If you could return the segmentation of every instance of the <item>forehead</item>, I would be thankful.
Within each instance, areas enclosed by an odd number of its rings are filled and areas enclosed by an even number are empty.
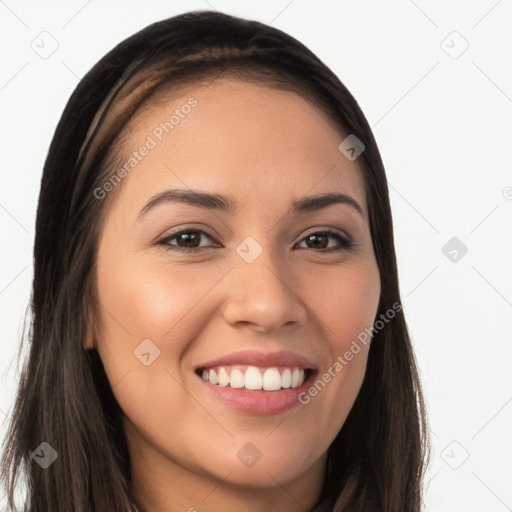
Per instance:
[[[234,192],[268,201],[287,195],[297,196],[334,189],[353,195],[365,210],[366,206],[363,175],[357,161],[350,161],[339,151],[338,146],[347,136],[318,106],[298,93],[229,78],[223,78],[158,96],[152,99],[131,123],[121,160],[125,163],[144,146],[151,147],[129,172],[122,185],[130,196],[155,193],[168,186],[208,190],[216,192]]]

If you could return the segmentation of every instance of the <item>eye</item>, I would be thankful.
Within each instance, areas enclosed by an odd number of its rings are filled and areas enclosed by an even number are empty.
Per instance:
[[[337,231],[330,229],[324,229],[326,230],[312,232],[305,237],[301,242],[312,243],[306,249],[320,249],[320,251],[312,251],[315,252],[330,252],[347,251],[355,245],[350,240]],[[329,239],[334,240],[338,243],[338,247],[328,247]]]
[[[200,243],[201,235],[211,240],[214,238],[204,231],[188,229],[189,230],[183,230],[165,237],[156,243],[162,245],[169,249],[187,253],[191,253],[196,252],[201,247]],[[171,243],[171,241],[176,239],[179,244],[181,243],[185,245],[176,245]]]
[[[302,239],[300,243],[307,243],[306,249],[315,252],[332,252],[347,251],[351,249],[355,244],[336,230],[328,229],[312,232]],[[187,229],[168,235],[157,242],[157,245],[162,245],[167,249],[187,253],[197,253],[202,248],[213,247],[210,245],[201,245],[201,237],[205,237],[210,240],[215,241],[214,237],[202,230],[191,229]],[[336,240],[338,247],[329,247],[329,240]],[[172,243],[175,239],[177,243]]]

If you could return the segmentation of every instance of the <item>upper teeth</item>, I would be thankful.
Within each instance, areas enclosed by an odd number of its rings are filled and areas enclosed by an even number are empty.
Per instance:
[[[274,391],[283,388],[295,388],[301,385],[305,379],[305,369],[297,367],[279,367],[260,368],[253,366],[235,366],[216,367],[202,370],[202,378],[209,381],[210,383],[224,387],[228,385],[233,388],[245,388],[251,390],[259,390]]]

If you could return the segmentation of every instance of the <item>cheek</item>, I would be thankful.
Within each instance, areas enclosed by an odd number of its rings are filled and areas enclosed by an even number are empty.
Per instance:
[[[186,270],[181,271],[174,269],[171,273],[163,263],[141,264],[128,258],[114,263],[105,261],[98,274],[100,300],[111,315],[104,315],[106,322],[118,333],[123,334],[116,322],[124,327],[124,336],[129,331],[131,340],[150,338],[161,340],[165,338],[167,333],[172,338],[171,331],[182,330],[181,325],[187,323],[187,316],[199,302],[215,281],[212,275]]]
[[[380,295],[380,279],[376,264],[370,261],[366,264],[360,263],[348,266],[341,270],[335,279],[330,279],[320,286],[316,298],[317,306],[316,310],[328,329],[327,335],[331,342],[331,346],[336,352],[345,351],[361,332],[372,326],[377,312]]]
[[[101,304],[102,326],[98,349],[115,396],[127,416],[134,419],[148,432],[152,430],[151,426],[155,419],[153,411],[157,411],[162,424],[172,425],[173,418],[172,411],[196,410],[196,414],[205,414],[182,390],[179,365],[190,343],[201,328],[200,318],[206,314],[199,302],[219,279],[210,272],[197,272],[190,267],[185,271],[169,270],[170,266],[154,261],[148,265],[127,256],[123,258],[98,259],[98,292]],[[150,364],[146,366],[141,358],[143,353],[149,353]]]
[[[365,374],[370,340],[365,331],[373,325],[377,311],[380,295],[380,280],[378,270],[374,259],[367,262],[362,261],[343,267],[335,277],[320,283],[315,299],[317,305],[315,309],[323,327],[329,353],[329,358],[306,395],[303,403],[310,402],[315,408],[315,416],[333,439],[343,424],[357,396]]]
[[[136,400],[141,399],[141,411],[148,405],[146,397],[157,407],[158,401],[183,410],[188,404],[175,402],[182,396],[179,384],[172,376],[180,380],[181,366],[185,355],[193,345],[193,341],[200,332],[211,313],[211,306],[205,297],[222,276],[223,272],[217,273],[213,267],[206,267],[202,272],[192,265],[180,268],[154,258],[151,262],[139,257],[130,257],[129,253],[119,258],[119,254],[109,260],[107,256],[98,260],[98,292],[101,304],[102,324],[97,346],[109,380],[115,388],[114,392],[123,408],[137,410]],[[149,365],[144,365],[144,357],[149,360]],[[137,389],[131,389],[133,383]],[[110,254],[117,254],[112,250]]]

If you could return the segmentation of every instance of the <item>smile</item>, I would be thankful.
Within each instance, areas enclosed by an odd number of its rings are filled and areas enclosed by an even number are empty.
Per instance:
[[[307,368],[297,367],[276,366],[268,367],[260,367],[248,365],[231,365],[227,366],[217,366],[210,368],[199,368],[196,373],[201,376],[203,380],[208,381],[212,384],[222,387],[229,387],[237,389],[253,390],[274,391],[291,388],[296,388],[302,385],[309,376],[312,370]]]
[[[201,389],[216,401],[221,403],[226,407],[239,413],[253,415],[275,415],[303,405],[297,397],[307,389],[314,377],[318,373],[317,364],[307,357],[291,351],[282,351],[267,353],[251,350],[246,350],[220,356],[212,360],[204,361],[195,367],[194,371]]]

